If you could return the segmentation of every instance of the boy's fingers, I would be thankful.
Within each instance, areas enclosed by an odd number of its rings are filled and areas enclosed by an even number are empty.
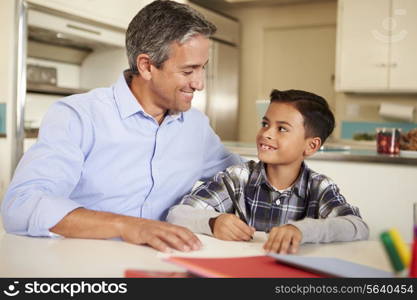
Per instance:
[[[283,235],[278,235],[274,242],[273,243],[271,247],[270,252],[277,253],[278,253],[281,248],[281,245],[283,241]]]
[[[242,221],[238,220],[240,222],[234,222],[231,227],[230,225],[230,230],[234,237],[234,240],[246,240],[250,239],[250,234],[248,234],[246,229],[239,223]],[[247,225],[243,223],[244,227],[245,226]]]
[[[276,230],[272,231],[271,231],[270,235],[265,247],[264,247],[266,251],[271,252],[276,252],[279,247],[280,247],[282,236],[283,236],[281,232],[279,231],[274,231]]]
[[[297,236],[296,236],[292,239],[291,252],[291,253],[295,253],[298,252],[299,246],[300,246],[301,238]]]
[[[287,234],[282,239],[280,246],[276,251],[277,252],[279,251],[280,254],[285,254],[287,253],[291,243],[291,235]]]
[[[252,237],[254,232],[251,227],[247,225],[247,224],[240,220],[238,221],[240,222],[236,222],[235,225],[239,230],[240,232],[239,236],[243,239],[246,240],[250,240]]]
[[[269,236],[266,242],[263,247],[265,251],[269,252],[271,247],[271,245],[275,237],[275,235],[273,231],[272,230],[269,234]]]

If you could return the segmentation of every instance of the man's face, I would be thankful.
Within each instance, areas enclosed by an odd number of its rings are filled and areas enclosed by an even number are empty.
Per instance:
[[[208,61],[210,43],[209,39],[201,35],[198,35],[191,38],[183,44],[173,42],[170,47],[170,54],[169,59],[165,61],[160,69],[152,65],[151,68],[151,75],[152,75],[150,87],[152,94],[152,102],[163,110],[171,110],[179,112],[187,111],[191,106],[193,94],[196,90],[200,91],[204,88],[205,68]]]
[[[309,139],[305,137],[304,119],[300,112],[292,105],[287,103],[271,102],[263,119],[261,128],[258,133],[257,138],[258,158],[264,162],[273,165],[289,165],[294,163],[298,164],[304,159],[304,152],[308,146]]]

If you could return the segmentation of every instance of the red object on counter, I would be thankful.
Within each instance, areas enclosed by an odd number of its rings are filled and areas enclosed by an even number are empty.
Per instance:
[[[200,258],[180,257],[170,256],[167,260],[189,270],[189,272],[201,277],[220,278],[290,278],[317,278],[328,277],[311,271],[291,266],[284,264],[278,263],[276,259],[268,256],[254,256],[244,257],[222,258]]]
[[[191,273],[185,272],[179,272],[153,271],[137,269],[126,269],[124,273],[124,277],[129,278],[188,278],[195,277],[190,274]]]
[[[409,270],[409,277],[417,278],[417,225],[414,229],[414,240],[412,248],[412,258]]]
[[[393,155],[399,154],[400,150],[400,143],[401,129],[399,128],[377,128],[377,133],[376,137],[377,145],[377,152],[381,154],[389,154]]]

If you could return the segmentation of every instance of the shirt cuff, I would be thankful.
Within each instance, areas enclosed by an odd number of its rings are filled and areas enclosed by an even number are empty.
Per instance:
[[[49,229],[56,225],[60,221],[70,212],[77,208],[81,207],[83,206],[67,198],[61,197],[46,196],[42,196],[38,201],[36,207],[31,216],[29,220],[28,229],[28,234],[31,236],[51,236]]]
[[[64,236],[57,234],[50,231],[49,232],[49,237],[52,238],[60,238]]]
[[[301,244],[318,242],[319,240],[319,236],[321,236],[317,233],[321,231],[321,224],[320,220],[307,218],[304,218],[304,219],[296,221],[289,221],[288,224],[290,224],[296,227],[301,231],[302,235],[302,237]]]

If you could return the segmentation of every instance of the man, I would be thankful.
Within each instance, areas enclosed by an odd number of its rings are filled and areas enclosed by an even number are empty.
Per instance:
[[[130,23],[126,35],[126,44],[130,70],[126,71],[112,87],[93,90],[85,94],[70,96],[59,101],[52,106],[43,120],[37,143],[24,155],[17,168],[2,205],[2,213],[5,230],[12,233],[35,236],[51,236],[58,235],[77,238],[107,238],[120,237],[125,241],[137,244],[147,244],[163,252],[172,248],[187,251],[199,248],[201,244],[197,237],[187,229],[159,221],[165,219],[168,208],[175,204],[189,191],[197,180],[211,177],[217,172],[240,161],[238,157],[227,152],[208,124],[208,119],[195,109],[190,109],[194,91],[204,89],[204,69],[208,61],[209,37],[217,29],[201,15],[186,5],[170,1],[155,1],[141,10]]]

